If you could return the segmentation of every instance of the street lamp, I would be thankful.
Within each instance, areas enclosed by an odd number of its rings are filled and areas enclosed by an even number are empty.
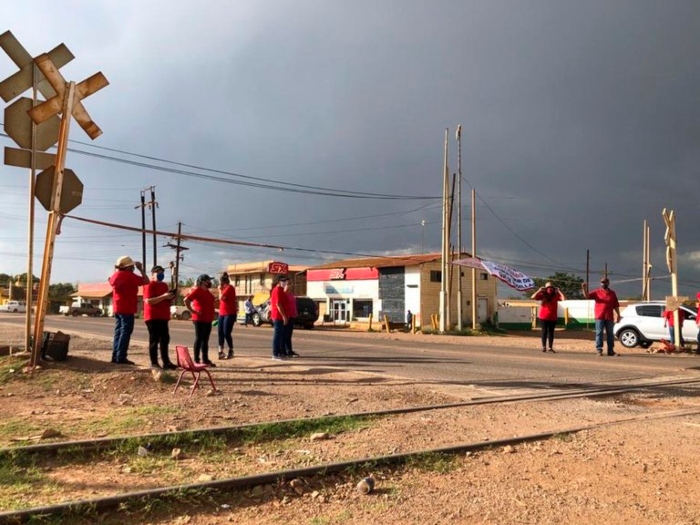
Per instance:
[[[421,228],[422,226],[421,233],[421,253],[425,253],[424,250],[424,232],[425,220],[421,220]]]

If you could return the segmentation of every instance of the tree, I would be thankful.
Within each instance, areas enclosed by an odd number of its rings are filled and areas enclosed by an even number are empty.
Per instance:
[[[581,289],[581,286],[584,281],[583,279],[573,274],[569,274],[562,272],[557,272],[553,275],[545,278],[533,278],[536,288],[542,287],[547,282],[551,282],[556,287],[560,289],[567,299],[584,299]]]
[[[49,286],[49,299],[56,301],[65,301],[70,298],[71,294],[77,291],[75,287],[72,283],[57,283]]]

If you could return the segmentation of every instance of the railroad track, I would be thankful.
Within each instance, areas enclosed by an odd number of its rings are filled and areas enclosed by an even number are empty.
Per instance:
[[[331,474],[364,467],[399,466],[414,458],[434,454],[455,454],[507,446],[547,439],[556,436],[622,424],[664,418],[680,417],[700,414],[700,408],[647,414],[580,426],[557,428],[541,432],[502,439],[464,443],[397,454],[382,455],[331,463],[325,463],[301,468],[289,469],[191,484],[176,485],[146,490],[132,491],[121,494],[34,507],[0,513],[0,523],[21,523],[42,517],[55,516],[85,515],[89,513],[101,513],[140,502],[157,499],[165,500],[174,499],[190,491],[209,491],[240,490],[262,485],[299,478]],[[609,396],[658,388],[700,384],[700,379],[679,379],[624,386],[607,386],[546,393],[496,397],[449,404],[416,407],[315,418],[292,420],[175,432],[53,443],[0,449],[0,460],[7,461],[25,454],[50,453],[60,453],[85,458],[82,452],[114,449],[132,441],[135,447],[138,442],[173,445],[179,439],[190,442],[200,436],[209,435],[229,435],[271,424],[294,424],[329,421],[335,418],[375,418],[469,406],[530,401],[546,401],[587,397]]]

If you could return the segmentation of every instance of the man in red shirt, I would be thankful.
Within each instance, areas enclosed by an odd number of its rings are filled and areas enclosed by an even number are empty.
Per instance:
[[[169,360],[168,347],[170,339],[169,332],[170,306],[174,295],[164,281],[165,271],[162,266],[156,265],[151,269],[151,281],[143,288],[144,306],[144,318],[149,334],[149,351],[152,368],[161,368],[158,362],[158,352],[159,346],[163,369],[173,370],[178,367]]]
[[[273,322],[272,359],[277,360],[281,360],[286,358],[285,342],[286,330],[286,326],[289,321],[286,289],[289,282],[287,276],[280,276],[275,287],[271,290],[270,305],[270,317]]]
[[[671,343],[675,345],[676,344],[675,337],[675,320],[674,311],[672,310],[665,309],[662,314],[662,316],[664,319],[664,327],[669,327],[670,339]],[[679,326],[679,330],[680,348],[683,348],[685,344],[683,337],[682,329],[685,318],[685,314],[684,309],[678,308]]]
[[[607,277],[603,277],[600,282],[602,287],[589,293],[586,282],[582,283],[582,292],[585,298],[594,300],[595,304],[595,308],[594,312],[596,333],[595,338],[596,348],[598,356],[602,356],[603,346],[603,330],[606,334],[608,356],[615,356],[620,355],[614,352],[614,335],[613,331],[616,313],[618,322],[621,317],[619,307],[619,302],[615,292],[609,288],[609,281]]]
[[[138,308],[138,287],[149,283],[148,277],[144,275],[142,263],[133,261],[129,256],[123,256],[116,260],[115,271],[108,281],[113,288],[113,311],[115,319],[115,327],[113,345],[112,363],[134,365],[132,361],[128,360],[127,356],[130,339],[134,326],[134,318]],[[141,275],[137,276],[134,272],[135,267]]]
[[[697,344],[698,342],[697,352],[700,352],[700,292],[699,292],[696,297],[696,304],[698,308],[698,311],[696,317],[696,324],[698,327]]]

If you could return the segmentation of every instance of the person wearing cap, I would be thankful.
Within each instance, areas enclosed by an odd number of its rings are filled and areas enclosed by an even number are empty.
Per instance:
[[[209,340],[214,319],[215,313],[215,298],[210,289],[212,285],[212,278],[206,274],[202,274],[196,279],[196,284],[189,292],[184,299],[185,305],[192,315],[193,324],[195,329],[194,354],[195,363],[204,363],[211,367],[217,366],[209,359],[208,351],[209,349]]]
[[[540,321],[542,332],[541,338],[542,344],[542,353],[548,351],[554,353],[553,346],[554,334],[558,316],[558,302],[565,300],[564,294],[550,282],[546,282],[544,286],[539,288],[530,298],[541,301],[541,305],[539,309],[538,317]]]
[[[227,273],[223,272],[221,276],[219,289],[220,293],[219,298],[218,333],[218,355],[219,359],[232,359],[234,356],[234,349],[232,336],[232,332],[236,321],[238,305],[235,287],[230,284],[230,279]],[[228,348],[228,354],[224,353],[224,342]]]
[[[278,278],[276,284],[271,291],[270,300],[270,317],[273,323],[272,355],[272,359],[277,360],[281,360],[286,358],[285,342],[286,332],[286,327],[289,321],[289,317],[287,311],[287,296],[286,291],[288,284],[288,277],[283,275]]]
[[[151,281],[145,285],[143,290],[144,304],[144,318],[149,334],[149,352],[152,368],[162,368],[158,361],[158,350],[160,349],[161,360],[163,369],[174,370],[178,367],[170,361],[168,350],[170,339],[169,331],[170,309],[174,293],[170,291],[168,285],[164,282],[165,271],[162,266],[156,265],[151,270]]]
[[[619,302],[616,294],[613,290],[609,288],[609,281],[607,277],[603,277],[600,282],[601,288],[589,292],[587,283],[582,283],[582,292],[585,298],[594,300],[595,304],[594,312],[596,333],[595,338],[596,349],[598,356],[602,356],[603,350],[603,330],[606,334],[607,346],[607,353],[610,357],[619,355],[614,350],[614,335],[613,331],[615,320],[615,314],[618,322],[621,317],[619,307]]]
[[[138,287],[149,283],[149,278],[144,274],[142,263],[133,261],[129,256],[122,256],[117,259],[115,266],[115,271],[108,280],[113,290],[113,311],[115,319],[115,325],[113,345],[112,363],[134,365],[128,358],[128,350],[131,336],[133,332],[135,315],[138,309]],[[138,276],[134,272],[135,268],[142,275]]]

